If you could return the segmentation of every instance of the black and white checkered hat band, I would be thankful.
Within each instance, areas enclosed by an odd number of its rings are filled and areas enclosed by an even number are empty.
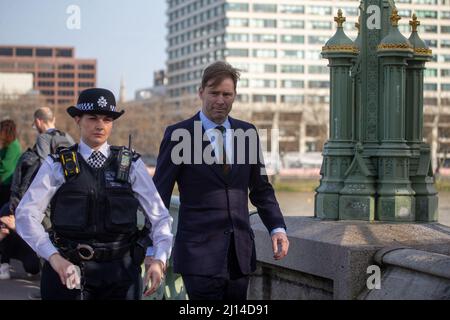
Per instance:
[[[111,105],[107,107],[94,107],[94,103],[82,103],[76,105],[76,108],[83,111],[87,111],[102,110],[115,111],[116,107],[117,106]]]

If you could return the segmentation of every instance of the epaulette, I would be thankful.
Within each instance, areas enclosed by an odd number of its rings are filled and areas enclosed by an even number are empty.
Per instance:
[[[133,150],[133,156],[132,161],[135,162],[141,157],[141,155]]]

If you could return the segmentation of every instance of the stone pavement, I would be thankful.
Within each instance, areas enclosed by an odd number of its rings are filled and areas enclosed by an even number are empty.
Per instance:
[[[35,295],[39,293],[39,275],[35,276],[28,276],[23,269],[21,263],[16,260],[12,260],[11,263],[13,269],[11,273],[11,280],[0,280],[0,300],[29,300],[29,296]]]
[[[9,280],[0,280],[0,300],[39,300],[35,298],[39,296],[40,286],[40,274],[34,276],[30,276],[26,274],[20,262],[16,260],[11,261],[12,266],[11,279]],[[181,277],[173,273],[169,267],[166,277],[166,281],[155,294],[149,297],[143,297],[143,300],[161,300],[164,294],[167,299],[184,300],[186,299],[186,295]]]

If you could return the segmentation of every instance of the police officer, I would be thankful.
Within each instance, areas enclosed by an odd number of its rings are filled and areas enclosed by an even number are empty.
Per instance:
[[[60,148],[57,153],[47,158],[16,210],[17,230],[22,237],[46,262],[43,267],[41,279],[41,294],[43,299],[119,299],[136,300],[142,296],[141,264],[145,261],[146,273],[144,281],[146,285],[145,295],[150,295],[159,287],[171,249],[173,235],[171,231],[172,219],[164,205],[143,162],[137,154],[125,147],[108,146],[107,140],[111,133],[114,121],[125,112],[116,112],[115,96],[107,89],[93,88],[82,91],[75,106],[69,107],[67,111],[74,119],[80,130],[80,143],[68,148]],[[150,233],[147,229],[137,230],[137,210],[140,205],[152,226]],[[52,229],[48,234],[41,224],[46,207],[50,202]],[[149,239],[153,240],[152,256],[145,257]]]

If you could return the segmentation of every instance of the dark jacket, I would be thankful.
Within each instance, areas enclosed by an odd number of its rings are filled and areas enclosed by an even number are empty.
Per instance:
[[[36,143],[32,148],[28,148],[20,157],[14,172],[11,185],[10,208],[11,213],[13,214],[20,201],[31,184],[39,169],[42,163],[48,155],[56,153],[56,149],[59,147],[68,147],[74,144],[72,137],[68,134],[55,129],[53,131],[41,134],[38,137]],[[46,229],[50,228],[50,222],[49,218],[50,212],[49,208],[47,208],[43,223]]]
[[[266,175],[261,175],[261,170],[265,166],[259,161],[254,164],[248,164],[249,143],[247,139],[245,144],[246,160],[245,164],[236,164],[237,152],[237,144],[234,153],[235,161],[228,176],[223,176],[221,164],[193,164],[194,152],[191,155],[191,164],[184,163],[177,165],[171,159],[172,148],[179,143],[171,140],[171,134],[177,129],[185,129],[189,131],[192,137],[191,146],[194,150],[194,121],[200,121],[198,113],[194,117],[171,126],[167,128],[160,148],[154,180],[156,186],[167,208],[170,206],[170,200],[175,182],[177,182],[180,194],[180,203],[178,226],[174,248],[174,271],[178,273],[210,276],[219,274],[223,269],[231,235],[234,236],[237,256],[240,268],[244,274],[248,274],[255,270],[256,261],[254,241],[254,235],[249,223],[248,196],[257,209],[263,222],[269,231],[279,227],[285,228],[284,220],[275,196],[274,191],[268,180]],[[235,119],[229,117],[232,129],[256,130],[252,124]],[[210,145],[208,141],[201,144],[203,149]],[[255,148],[259,148],[259,140]]]
[[[74,140],[69,134],[56,129],[40,134],[37,138],[34,148],[36,152],[40,159],[41,165],[45,160],[49,154],[55,154],[57,147],[64,146],[71,146],[75,144]]]

